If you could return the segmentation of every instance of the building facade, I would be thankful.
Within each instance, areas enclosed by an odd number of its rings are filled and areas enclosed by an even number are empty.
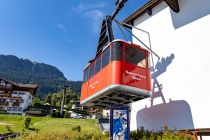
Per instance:
[[[32,106],[32,95],[35,95],[36,91],[38,87],[37,85],[22,84],[18,84],[13,82],[11,82],[2,78],[0,78],[0,112],[5,113],[9,113],[22,114],[28,107]]]
[[[26,109],[31,106],[32,106],[32,96],[29,92],[23,91],[12,91],[14,92],[10,95],[12,96],[8,98],[7,101],[7,110],[5,110],[9,113],[20,113],[20,114],[24,112],[25,110]]]
[[[131,130],[134,130],[142,126],[151,130],[160,130],[164,126],[168,126],[172,129],[203,128],[210,128],[210,114],[208,110],[210,95],[210,60],[209,49],[210,43],[210,0],[171,0],[171,4],[168,0],[151,0],[126,19],[124,22],[132,25],[143,30],[141,31],[134,28],[132,30],[133,34],[137,36],[148,46],[152,48],[152,50],[158,54],[160,58],[153,55],[152,59],[153,69],[152,75],[153,81],[153,94],[152,98],[139,101],[132,104],[131,115]],[[133,38],[133,42],[144,47],[136,38]]]

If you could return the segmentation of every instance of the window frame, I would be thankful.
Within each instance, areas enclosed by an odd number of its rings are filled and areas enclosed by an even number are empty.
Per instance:
[[[107,66],[110,62],[111,58],[110,59],[111,54],[111,50],[109,45],[103,52],[102,57],[102,63],[101,61],[102,65],[102,69]],[[107,62],[104,66],[104,60],[103,62],[104,58],[104,55],[107,51],[108,49],[109,51],[108,50],[109,54],[108,63]],[[107,52],[107,54],[108,54],[108,53]]]
[[[83,72],[83,83],[86,83],[89,79],[89,65]],[[85,81],[85,72],[87,69],[87,79]]]
[[[127,44],[123,47],[125,47],[124,50],[124,61],[129,64],[137,66],[143,68],[148,68],[148,59],[147,56],[148,58],[146,51],[146,50],[139,48],[132,47],[131,45],[127,45]],[[134,49],[140,52],[142,52],[143,55],[144,53],[144,59],[143,59],[136,64],[135,63],[131,63],[125,58],[127,58],[127,54],[126,47]],[[144,63],[146,64],[143,66],[139,66],[138,63],[142,61],[146,61]]]
[[[101,71],[102,67],[102,55],[100,54],[95,61],[95,74],[96,74]],[[100,59],[100,69],[98,66],[99,63],[98,62]],[[98,68],[99,68],[99,69],[98,70]]]
[[[94,77],[95,74],[95,61],[93,61],[89,66],[90,68],[89,68],[89,79],[91,79],[92,77]],[[93,75],[91,75],[91,68],[92,68],[92,66],[93,66]],[[94,66],[93,65],[94,65]]]
[[[115,41],[117,42],[113,42],[111,46],[111,52],[110,61],[123,61],[124,57],[124,43],[123,42]]]

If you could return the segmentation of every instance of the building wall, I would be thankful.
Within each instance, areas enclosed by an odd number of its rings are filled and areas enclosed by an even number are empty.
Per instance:
[[[29,92],[21,91],[15,91],[11,94],[11,98],[8,99],[9,105],[8,103],[7,112],[12,113],[23,113],[24,110],[28,108],[28,107],[32,105],[32,96]],[[21,99],[18,99],[22,101],[20,102],[19,106],[13,106],[14,103],[17,98],[17,97]]]
[[[162,93],[166,101],[165,105],[161,99],[162,98],[155,98],[153,107],[149,98],[132,104],[131,117],[131,131],[143,125],[150,129],[160,129],[161,126],[168,125],[172,128],[178,129],[189,128],[204,128],[209,127],[210,121],[210,115],[208,108],[210,105],[210,72],[210,54],[209,56],[210,48],[210,0],[179,0],[180,11],[179,13],[175,13],[163,2],[152,10],[153,14],[151,17],[146,14],[134,21],[134,26],[147,31],[150,33],[152,49],[162,58],[170,58],[171,54],[174,56],[169,65],[165,65],[166,71],[161,73],[161,75],[157,77],[158,82],[163,85]],[[133,33],[136,35],[149,46],[148,37],[146,33],[133,29]],[[134,38],[133,39],[133,43],[142,44]],[[154,65],[158,61],[154,55]],[[169,102],[171,98],[172,103]],[[161,62],[160,58],[159,62]]]

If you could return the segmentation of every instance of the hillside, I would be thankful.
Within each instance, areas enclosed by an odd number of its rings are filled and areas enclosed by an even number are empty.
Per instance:
[[[43,97],[45,94],[58,92],[64,84],[72,87],[72,88],[75,92],[79,93],[81,88],[81,81],[68,81],[60,70],[53,66],[42,63],[33,62],[27,59],[21,59],[15,56],[11,55],[0,55],[0,77],[16,82],[21,83],[37,84],[39,85],[38,92],[38,96]]]

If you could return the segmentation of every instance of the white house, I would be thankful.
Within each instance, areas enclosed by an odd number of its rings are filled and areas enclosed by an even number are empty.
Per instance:
[[[30,92],[24,91],[14,91],[11,95],[11,97],[7,99],[8,104],[7,108],[7,112],[10,113],[23,113],[24,110],[31,106],[32,106],[32,96]]]
[[[147,32],[140,31],[136,29],[132,29],[133,34],[135,35],[150,47],[149,38],[150,37],[152,50],[160,56],[160,60],[153,54],[153,60],[156,67],[155,71],[152,72],[153,76],[156,80],[156,84],[154,88],[153,98],[142,100],[132,104],[131,117],[131,130],[135,130],[139,127],[143,126],[148,129],[160,129],[165,125],[169,126],[172,129],[199,128],[210,128],[210,113],[208,108],[210,107],[210,29],[210,0],[151,0],[127,18],[124,22],[146,31]],[[144,47],[137,39],[133,37],[133,42]],[[156,74],[159,70],[160,74]]]
[[[1,112],[5,113],[9,113],[22,114],[25,110],[26,109],[32,105],[32,96],[35,95],[38,87],[37,85],[27,84],[23,84],[12,82],[0,77],[0,114]]]

